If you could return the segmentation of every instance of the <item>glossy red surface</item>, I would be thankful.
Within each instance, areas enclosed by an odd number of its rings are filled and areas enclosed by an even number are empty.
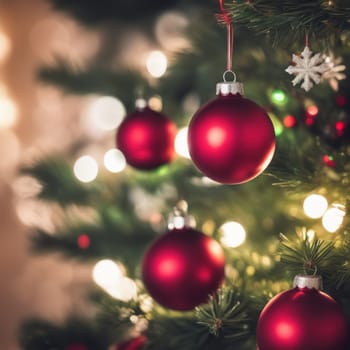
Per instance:
[[[226,96],[218,96],[199,109],[193,117],[189,125],[188,136],[189,152],[194,163],[201,172],[208,177],[218,182],[228,184],[237,184],[246,182],[261,174],[271,161],[275,150],[275,136],[272,123],[265,110],[252,101],[239,95],[230,94]]]
[[[135,168],[142,170],[151,170],[170,162],[173,158],[175,154],[174,147],[174,142],[176,134],[176,126],[168,117],[147,107],[141,110],[137,110],[127,116],[118,128],[116,138],[116,147],[121,150],[125,157],[128,164]]]
[[[143,259],[142,267],[143,279],[146,288],[152,297],[160,304],[168,308],[176,310],[190,310],[207,300],[209,295],[217,290],[223,279],[224,273],[225,260],[223,251],[220,245],[214,240],[208,236],[200,232],[190,228],[169,230],[160,237],[150,246]]]
[[[295,288],[279,294],[269,301],[261,313],[258,323],[257,330],[257,340],[258,350],[345,350],[348,342],[348,333],[349,329],[345,318],[336,302],[328,295],[315,289],[301,288]]]

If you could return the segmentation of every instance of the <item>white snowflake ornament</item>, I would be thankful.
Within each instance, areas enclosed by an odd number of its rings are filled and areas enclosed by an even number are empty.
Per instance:
[[[329,68],[328,64],[325,62],[324,58],[322,58],[320,53],[313,54],[311,50],[306,46],[300,56],[294,55],[292,59],[295,64],[288,67],[285,71],[290,74],[296,76],[292,82],[293,86],[304,80],[301,86],[305,91],[309,91],[315,84],[319,84],[321,82],[322,76]]]
[[[339,85],[338,81],[341,80],[346,79],[346,75],[344,73],[345,68],[346,70],[346,66],[342,64],[342,59],[341,57],[335,58],[334,54],[330,53],[327,57],[327,55],[323,55],[324,60],[326,64],[327,64],[329,69],[323,73],[322,78],[324,80],[328,80],[329,84],[332,88],[334,91],[338,91],[339,87]]]

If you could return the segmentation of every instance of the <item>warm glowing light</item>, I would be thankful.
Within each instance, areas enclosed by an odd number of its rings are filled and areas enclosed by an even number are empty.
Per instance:
[[[85,183],[92,182],[97,177],[98,171],[98,165],[96,161],[93,157],[86,155],[81,157],[75,162],[74,167],[74,173],[78,180]]]
[[[146,62],[146,66],[148,71],[152,77],[158,78],[164,75],[167,69],[167,59],[165,55],[160,51],[152,51],[148,56]]]
[[[164,13],[158,17],[155,27],[155,34],[158,42],[166,49],[172,51],[176,51],[191,47],[189,41],[185,35],[185,30],[187,27],[189,22],[187,18],[181,13],[176,11],[170,11]]]
[[[131,279],[127,277],[122,276],[118,280],[114,285],[110,285],[104,288],[108,294],[109,294],[116,299],[126,302],[136,298],[137,292],[137,287],[134,281]]]
[[[16,104],[8,97],[4,95],[0,97],[0,128],[10,128],[14,126],[16,124],[18,116],[18,113]]]
[[[159,112],[162,111],[163,106],[162,97],[157,95],[152,97],[148,100],[148,106],[152,109]]]
[[[288,115],[283,118],[283,125],[287,128],[293,128],[296,124],[297,123],[296,118],[292,115]]]
[[[104,158],[104,164],[107,170],[108,170],[113,173],[117,173],[123,171],[126,167],[126,160],[123,154],[120,150],[116,149],[110,149],[105,153]]]
[[[307,197],[306,197],[304,201],[303,206],[304,211],[307,216],[314,219],[319,218],[324,214],[328,207],[328,203],[327,199],[323,196],[318,194],[312,194]]]
[[[243,244],[246,238],[246,232],[244,228],[240,223],[231,221],[232,222],[227,222],[220,227],[220,229],[222,232],[221,243],[227,247],[235,248]]]
[[[125,108],[121,101],[114,97],[110,96],[104,96],[93,99],[84,112],[84,116],[88,121],[91,125],[92,128],[96,127],[102,130],[107,131],[115,129],[119,126],[123,119],[126,114]]]
[[[94,267],[92,272],[92,276],[95,283],[101,287],[105,289],[113,286],[118,284],[120,278],[123,277],[123,272],[121,268],[118,264],[113,261],[109,259],[104,259],[97,262]]]
[[[5,33],[1,32],[0,33],[0,62],[2,62],[7,58],[11,48],[11,44],[9,39],[7,35]]]
[[[185,158],[190,159],[190,155],[189,152],[187,139],[188,129],[187,127],[180,129],[177,133],[177,134],[175,138],[175,143],[174,145],[176,153],[181,156]]]
[[[312,105],[307,108],[307,115],[310,117],[316,117],[319,112],[319,110],[317,106],[316,105]]]
[[[274,90],[271,95],[271,100],[274,104],[283,106],[284,105],[288,102],[288,98],[286,94],[281,90],[277,89],[278,90]]]
[[[337,231],[340,227],[342,225],[345,214],[344,206],[339,204],[335,204],[325,212],[322,218],[322,222],[323,226],[328,232],[333,233]]]

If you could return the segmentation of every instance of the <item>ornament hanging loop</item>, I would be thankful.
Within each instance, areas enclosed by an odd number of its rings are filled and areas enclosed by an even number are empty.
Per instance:
[[[225,83],[229,82],[236,83],[236,75],[234,71],[230,70],[226,70],[223,74],[223,80]],[[233,79],[232,81],[228,81],[227,79],[227,75],[229,75],[229,74],[233,75]]]

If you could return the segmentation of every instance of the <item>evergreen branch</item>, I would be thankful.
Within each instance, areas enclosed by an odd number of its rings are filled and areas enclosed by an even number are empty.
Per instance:
[[[141,77],[141,75],[134,71],[129,71],[125,69],[122,71],[112,71],[106,67],[92,66],[83,68],[75,67],[70,63],[65,61],[63,58],[57,57],[55,66],[49,66],[43,67],[38,71],[38,76],[41,81],[59,86],[63,90],[69,93],[80,94],[90,94],[95,93],[116,96],[126,105],[127,109],[133,108],[135,99],[139,91],[142,91],[146,96],[150,89],[149,85],[145,79]]]
[[[346,244],[343,246],[337,247],[336,241],[329,241],[321,240],[316,237],[309,239],[305,229],[300,232],[295,240],[290,240],[284,235],[280,233],[280,240],[279,253],[281,262],[287,266],[289,270],[297,273],[314,274],[318,274],[322,276],[326,284],[338,288],[344,283],[349,282],[349,271],[348,256],[349,248]]]
[[[71,204],[88,204],[91,198],[91,185],[89,188],[85,186],[75,178],[71,166],[66,161],[59,157],[49,157],[38,162],[34,165],[30,167],[25,167],[21,170],[23,174],[33,176],[42,186],[40,193],[38,194],[38,198],[48,201],[57,202],[63,206]]]
[[[196,316],[198,320],[198,324],[202,325],[209,329],[210,333],[216,336],[221,336],[229,338],[233,341],[236,341],[249,336],[250,332],[249,325],[251,321],[246,310],[247,306],[245,302],[241,300],[242,296],[236,291],[231,288],[226,288],[218,290],[217,294],[211,296],[208,304],[201,306],[196,309]]]
[[[296,42],[302,44],[305,40],[306,31],[317,41],[324,41],[329,42],[340,37],[341,32],[350,31],[350,8],[347,2],[343,0],[333,1],[331,5],[328,1],[321,0],[301,2],[297,0],[285,0],[281,1],[261,0],[248,1],[242,0],[234,0],[231,6],[234,22],[242,24],[246,26],[259,34],[266,34],[272,37],[274,43],[280,43],[284,45]]]

